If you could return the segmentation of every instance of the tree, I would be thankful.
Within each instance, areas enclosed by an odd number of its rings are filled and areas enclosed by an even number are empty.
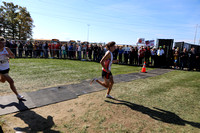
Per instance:
[[[34,27],[33,22],[33,21],[30,14],[26,9],[25,7],[19,7],[19,12],[17,16],[18,24],[18,34],[19,32],[18,37],[21,41],[22,38],[22,40],[26,40],[27,38],[31,38],[32,34],[32,28]]]
[[[17,6],[19,5],[14,5],[12,2],[10,3],[3,2],[4,6],[1,6],[0,11],[0,19],[2,23],[2,25],[0,35],[1,35],[8,39],[19,39],[26,40],[32,36],[32,28],[34,27],[33,22],[33,21],[30,14],[25,7]]]

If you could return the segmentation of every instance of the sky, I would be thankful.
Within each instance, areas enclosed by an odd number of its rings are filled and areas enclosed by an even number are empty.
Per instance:
[[[34,39],[51,39],[55,38],[62,41],[76,40],[94,42],[106,42],[114,41],[118,44],[129,44],[133,45],[137,43],[138,38],[145,38],[145,40],[168,39],[172,39],[176,42],[184,41],[190,43],[200,44],[200,0],[100,0],[31,0],[0,0],[1,6],[3,1],[8,2],[12,2],[16,5],[26,7],[34,21],[33,36]]]

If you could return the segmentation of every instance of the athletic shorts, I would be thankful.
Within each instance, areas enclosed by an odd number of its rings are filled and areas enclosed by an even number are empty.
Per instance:
[[[5,74],[9,73],[10,68],[9,70],[9,68],[5,70],[0,70],[0,74]]]
[[[110,73],[108,73],[102,70],[102,78],[106,77],[104,78],[109,79],[110,79],[110,75],[111,77],[112,75],[111,71]]]

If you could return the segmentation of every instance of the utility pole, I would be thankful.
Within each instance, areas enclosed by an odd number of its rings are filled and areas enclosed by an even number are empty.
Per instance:
[[[90,24],[87,24],[88,28],[87,41],[88,43],[89,41],[89,28]]]
[[[198,27],[199,27],[197,23],[196,28],[194,38],[194,45],[196,42],[196,36]]]

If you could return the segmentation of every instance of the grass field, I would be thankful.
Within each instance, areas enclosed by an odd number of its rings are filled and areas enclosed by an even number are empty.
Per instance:
[[[77,133],[98,132],[106,132],[110,133],[114,132],[121,133],[186,133],[200,133],[200,116],[199,112],[200,108],[200,72],[177,71],[173,71],[168,73],[154,77],[144,79],[140,79],[129,82],[117,83],[114,85],[111,93],[117,100],[105,99],[105,91],[102,91],[80,96],[79,98],[51,105],[31,110],[45,118],[49,115],[53,117],[55,125],[50,129],[64,133],[73,132]],[[16,72],[24,75],[27,82],[30,77],[30,81],[35,75],[40,75],[41,80],[51,80],[56,84],[58,76],[54,78],[58,73],[49,72],[50,76],[45,77],[47,72],[52,70],[57,69],[61,76],[65,77],[65,82],[59,82],[59,84],[78,82],[82,80],[89,79],[93,77],[100,76],[99,69],[102,69],[98,63],[74,61],[75,62],[67,60],[64,64],[62,60],[55,60],[55,63],[50,60],[11,60],[13,77],[17,78]],[[133,72],[137,72],[141,70],[141,67],[136,67],[113,65],[113,74],[117,74]],[[9,125],[13,122],[24,123],[14,117],[15,113],[10,115],[3,116],[2,115],[0,125],[9,132]],[[27,69],[22,65],[23,69],[20,69],[19,64],[27,64],[32,70],[31,74],[35,73],[34,76],[24,74],[22,70],[28,72],[28,67]],[[44,66],[40,65],[41,68],[38,69],[38,64],[43,64]],[[65,71],[67,71],[65,75],[60,74]],[[83,70],[86,74],[80,74]],[[69,70],[73,68],[73,73]],[[26,111],[22,116],[26,116]],[[55,85],[53,84],[44,83],[50,85]],[[49,67],[45,67],[47,63]],[[71,77],[73,79],[67,79]]]
[[[68,84],[80,82],[80,81],[94,78],[95,77],[100,77],[101,75],[101,67],[100,63],[92,62],[80,61],[70,60],[48,59],[11,59],[10,62],[10,74],[13,78],[15,82],[15,84],[17,88],[20,92],[24,92],[36,90],[49,87],[51,86],[55,86]],[[130,73],[134,72],[138,72],[141,71],[141,67],[137,67],[120,65],[113,64],[112,67],[112,71],[113,75]],[[0,92],[1,95],[11,93],[8,83],[4,84],[0,83],[1,93]]]

